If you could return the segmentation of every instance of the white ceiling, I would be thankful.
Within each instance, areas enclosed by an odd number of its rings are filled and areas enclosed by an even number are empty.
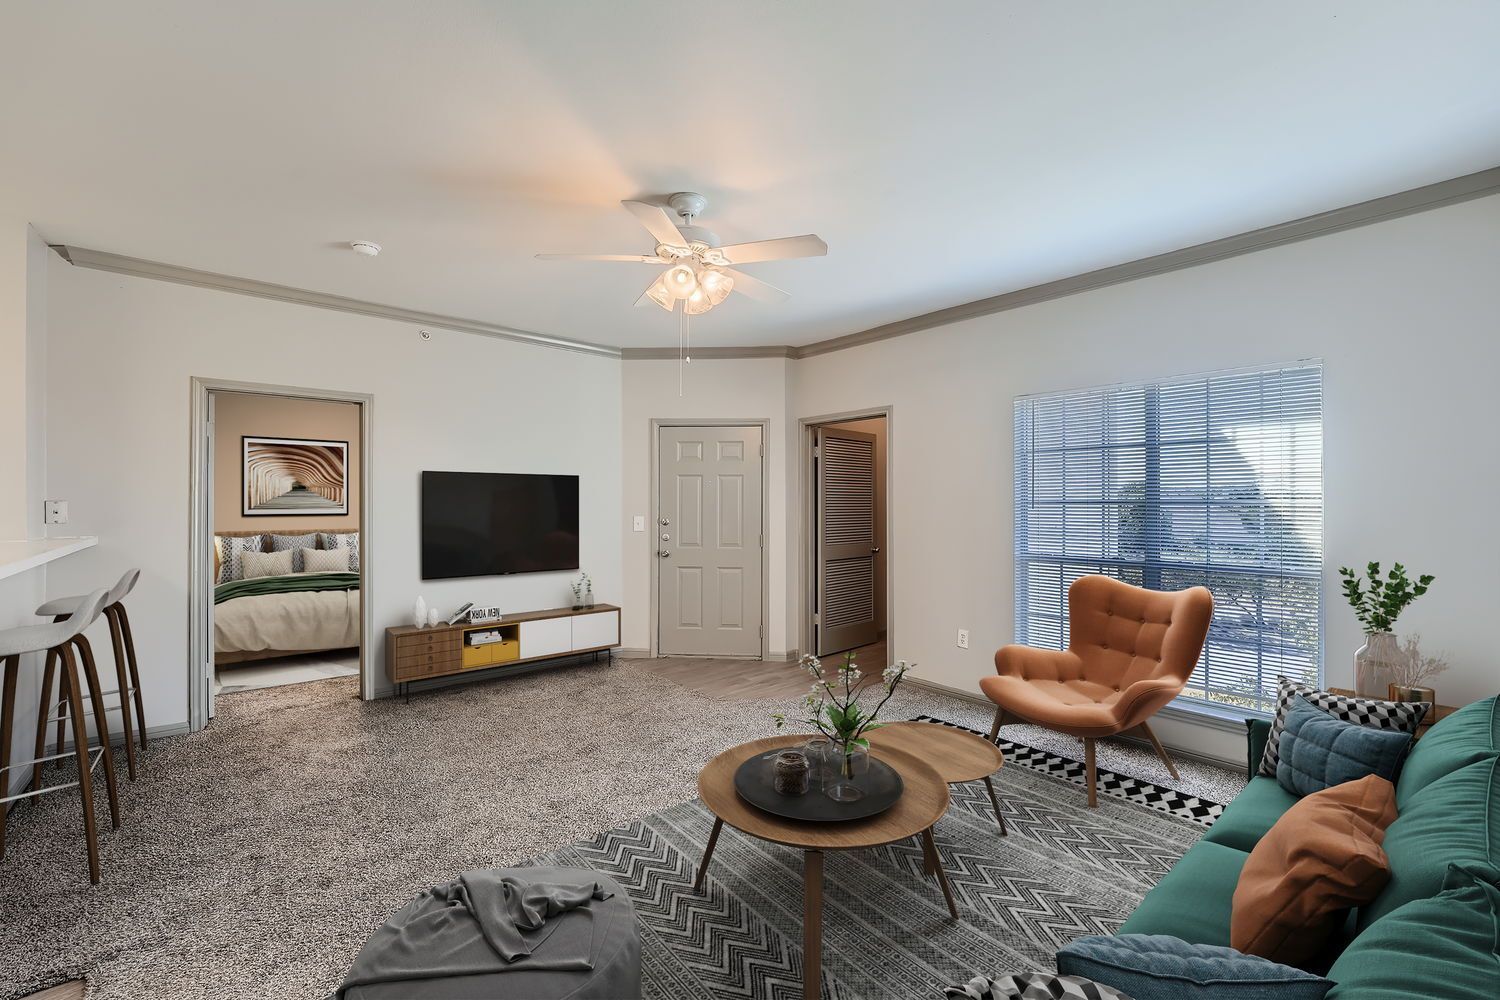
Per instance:
[[[649,265],[536,262],[535,251],[650,252],[652,241],[617,203],[691,188],[711,199],[702,222],[728,243],[815,231],[829,243],[829,257],[750,267],[794,296],[776,307],[738,297],[694,323],[695,342],[706,345],[801,344],[1500,165],[1500,5],[1488,0],[1081,3],[829,0],[743,4],[317,0],[152,2],[13,0],[0,8],[0,212],[31,220],[48,240],[599,343],[647,347],[675,342],[675,323],[659,309],[630,307],[653,273]],[[357,237],[386,245],[376,260],[342,248]]]

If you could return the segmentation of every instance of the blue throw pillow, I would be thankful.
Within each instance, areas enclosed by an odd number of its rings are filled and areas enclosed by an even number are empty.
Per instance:
[[[1168,935],[1128,935],[1082,937],[1061,948],[1056,957],[1060,974],[1082,976],[1123,991],[1138,1000],[1321,1000],[1334,983],[1321,977],[1225,947],[1193,944]]]
[[[1341,720],[1319,709],[1299,696],[1294,701],[1287,714],[1279,748],[1276,775],[1278,783],[1290,793],[1301,796],[1373,774],[1394,782],[1411,744],[1411,736],[1405,732],[1369,728]]]

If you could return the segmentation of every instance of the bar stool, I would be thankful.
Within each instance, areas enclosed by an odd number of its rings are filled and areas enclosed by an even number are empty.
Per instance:
[[[145,749],[147,742],[141,689],[133,637],[123,600],[134,588],[140,576],[140,569],[129,569],[108,592],[103,613],[109,625],[117,676],[117,688],[100,692],[102,698],[118,694],[129,780],[136,780],[136,757],[134,733],[138,731],[141,749]],[[38,755],[44,745],[40,736],[48,724],[55,719],[57,726],[57,747],[60,752],[65,730],[66,702],[60,690],[56,714],[48,719],[48,697],[44,694],[38,726]],[[80,596],[54,598],[35,610],[38,616],[50,616],[56,621],[65,620],[86,598]],[[51,669],[44,678],[43,692],[51,692]],[[134,720],[131,710],[133,696]]]
[[[102,589],[88,596],[64,622],[0,630],[0,656],[4,662],[3,692],[0,696],[0,794],[9,792],[8,771],[29,762],[35,769],[47,761],[71,756],[77,761],[78,781],[41,788],[34,782],[33,789],[0,797],[0,860],[5,851],[6,803],[76,786],[80,789],[91,883],[98,884],[100,872],[93,800],[93,768],[102,760],[105,765],[113,826],[120,825],[117,791],[113,782],[112,759],[98,681],[89,657],[84,662],[100,738],[98,747],[90,748],[77,660],[72,652],[77,638],[100,615],[109,593]],[[46,650],[46,675],[49,679],[56,663],[61,660],[62,688],[70,704],[74,747],[69,753],[37,758],[14,766],[10,761],[15,715],[15,698],[21,655]],[[48,704],[50,690],[42,691],[42,705]]]

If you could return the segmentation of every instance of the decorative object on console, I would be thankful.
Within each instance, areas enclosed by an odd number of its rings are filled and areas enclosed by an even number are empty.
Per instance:
[[[1297,967],[1316,959],[1335,930],[1344,923],[1349,909],[1372,902],[1390,880],[1391,866],[1381,842],[1397,814],[1395,788],[1391,782],[1374,774],[1308,795],[1291,806],[1252,849],[1240,872],[1232,900],[1231,945],[1239,951]]]
[[[591,579],[587,573],[581,573],[579,579],[570,585],[574,596],[573,609],[578,610],[594,606],[594,600]]]
[[[833,745],[837,773],[825,788],[825,794],[839,801],[852,801],[864,794],[853,780],[870,746],[863,734],[885,724],[877,722],[878,715],[912,665],[901,659],[885,669],[878,681],[866,677],[856,664],[856,653],[850,652],[838,669],[836,682],[832,684],[825,678],[820,658],[810,654],[802,658],[801,665],[813,680],[812,689],[801,701],[806,714],[801,720],[829,738]],[[879,702],[866,714],[859,705],[860,697],[872,687],[879,687],[883,693]],[[773,718],[778,729],[785,725],[788,716],[783,712],[775,712]]]
[[[426,627],[428,618],[427,609],[427,605],[424,598],[419,594],[414,601],[412,616],[412,622],[413,626],[420,629]]]
[[[243,436],[243,464],[242,514],[246,516],[298,516],[347,515],[348,442],[284,438]]]
[[[427,625],[430,629],[446,623],[439,612],[436,607],[429,608]]]
[[[1301,797],[1372,774],[1394,782],[1412,742],[1411,734],[1393,730],[1371,729],[1341,720],[1318,709],[1298,695],[1287,714],[1278,747],[1277,782],[1288,791]]]
[[[1422,574],[1413,585],[1402,563],[1394,563],[1382,579],[1380,562],[1372,561],[1366,565],[1368,579],[1348,567],[1340,567],[1344,594],[1366,634],[1366,644],[1354,653],[1355,690],[1362,697],[1379,697],[1386,694],[1400,665],[1401,651],[1393,631],[1396,621],[1405,608],[1427,592],[1435,576]]]
[[[473,606],[472,602],[467,602],[445,620],[448,625],[455,625],[461,620],[466,620],[468,616],[468,612]]]
[[[483,624],[502,620],[503,616],[498,607],[475,607],[467,606],[467,621],[471,624]]]
[[[1061,974],[1086,977],[1128,992],[1132,1000],[1321,1000],[1334,984],[1322,977],[1226,947],[1192,943],[1168,935],[1124,934],[1111,936],[1097,935],[1075,939],[1057,952],[1057,967]]]
[[[1338,719],[1372,729],[1393,730],[1414,735],[1433,706],[1427,703],[1411,703],[1362,698],[1333,691],[1323,691],[1282,678],[1278,679],[1278,703],[1259,769],[1259,774],[1275,778],[1277,774],[1279,740],[1295,698],[1301,697],[1314,707]]]

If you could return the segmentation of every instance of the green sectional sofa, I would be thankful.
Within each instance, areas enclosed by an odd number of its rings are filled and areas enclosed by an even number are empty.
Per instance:
[[[1431,728],[1412,748],[1397,782],[1398,818],[1388,829],[1384,845],[1391,864],[1391,881],[1371,904],[1355,912],[1314,971],[1336,982],[1329,999],[1500,996],[1500,812],[1500,703],[1493,697],[1465,707]],[[1252,721],[1249,725],[1250,782],[1207,833],[1153,889],[1121,928],[1120,934],[1164,934],[1203,944],[1229,946],[1232,897],[1240,871],[1254,846],[1296,799],[1270,777],[1256,775],[1270,723]]]

